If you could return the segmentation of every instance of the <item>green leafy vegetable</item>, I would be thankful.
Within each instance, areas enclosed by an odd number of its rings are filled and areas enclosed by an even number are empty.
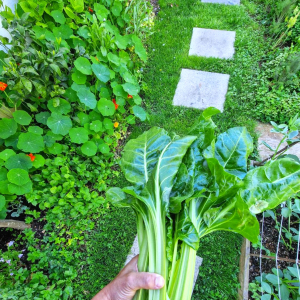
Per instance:
[[[140,253],[138,264],[139,271],[148,271],[160,274],[165,278],[166,284],[162,290],[148,291],[140,290],[133,299],[152,300],[187,300],[191,299],[196,253],[202,238],[206,235],[218,230],[234,231],[256,243],[259,233],[259,224],[254,214],[273,208],[300,190],[300,164],[291,158],[283,158],[247,172],[247,160],[253,149],[252,138],[244,127],[233,128],[215,138],[214,131],[215,125],[210,117],[219,112],[214,108],[207,108],[190,130],[190,135],[182,137],[171,135],[161,128],[154,127],[137,138],[131,140],[126,144],[120,164],[125,177],[133,186],[122,188],[112,188],[107,191],[107,199],[114,205],[120,207],[130,206],[135,210],[137,217],[137,224]],[[103,144],[98,147],[102,153]]]

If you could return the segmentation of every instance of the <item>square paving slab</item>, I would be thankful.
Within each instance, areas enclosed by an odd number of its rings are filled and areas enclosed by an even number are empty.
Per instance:
[[[265,124],[259,122],[256,128],[256,130],[260,135],[258,141],[258,149],[260,158],[263,160],[269,157],[274,153],[266,147],[262,142],[264,141],[270,145],[273,149],[276,149],[283,136],[282,134],[278,133],[270,132],[270,131],[273,127],[269,124]],[[284,154],[290,154],[295,155],[300,158],[300,143],[292,147]],[[281,145],[280,150],[288,145],[286,143]]]
[[[137,236],[136,236],[132,247],[128,256],[127,257],[125,264],[126,266],[130,261],[134,257],[139,254],[139,251],[138,240]],[[197,256],[196,259],[196,264],[194,276],[193,283],[193,290],[199,273],[199,269],[202,264],[203,259],[201,257]]]
[[[230,76],[226,74],[214,73],[192,70],[186,69],[182,69],[180,80],[177,87],[173,101],[174,106],[182,106],[200,109],[202,110],[209,107],[215,107],[222,111],[223,111],[228,85],[229,80]]]
[[[191,42],[190,46],[189,55],[193,55],[207,57],[212,57],[224,59],[229,59],[233,57],[234,53],[234,45],[236,33],[233,31],[215,30],[211,29],[193,28],[193,33]]]
[[[201,2],[206,3],[215,3],[229,5],[240,5],[240,0],[201,0]]]

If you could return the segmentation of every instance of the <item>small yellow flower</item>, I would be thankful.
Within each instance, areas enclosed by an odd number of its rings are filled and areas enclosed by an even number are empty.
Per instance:
[[[119,124],[118,122],[115,122],[114,125],[115,128],[118,128]]]

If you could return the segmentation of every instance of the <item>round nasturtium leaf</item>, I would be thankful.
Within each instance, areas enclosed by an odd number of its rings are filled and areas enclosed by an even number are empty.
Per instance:
[[[89,123],[90,118],[88,117],[90,116],[82,112],[79,112],[77,115],[78,118],[80,122],[80,126],[81,124],[82,126],[87,123]]]
[[[22,125],[29,125],[32,119],[30,115],[25,111],[21,110],[18,110],[13,113],[14,120],[19,124]]]
[[[74,64],[77,70],[86,75],[92,75],[92,70],[91,65],[88,59],[84,57],[80,57],[75,60]]]
[[[40,167],[44,166],[45,162],[45,159],[42,155],[38,154],[34,156],[36,157],[35,158],[33,162],[33,167],[37,168],[41,168]]]
[[[19,186],[12,183],[8,184],[8,191],[13,194],[19,195],[23,195],[27,193],[31,192],[32,188],[32,182],[30,181],[23,185]]]
[[[66,116],[60,115],[62,114],[52,113],[50,117],[48,118],[47,122],[47,126],[51,129],[53,133],[62,135],[66,135],[72,127],[72,122],[70,118]]]
[[[94,156],[97,152],[97,147],[95,143],[91,141],[88,141],[84,143],[81,147],[81,149],[82,153],[88,156]]]
[[[19,186],[23,185],[30,181],[30,179],[27,171],[26,170],[17,168],[18,169],[12,169],[7,173],[7,177],[9,182],[15,184]]]
[[[12,156],[16,154],[13,150],[9,149],[6,149],[1,152],[0,153],[0,159],[4,160],[5,161],[7,160]]]
[[[145,121],[146,119],[146,111],[141,107],[136,105],[134,106],[133,107],[133,111],[134,115],[140,119],[141,121]]]
[[[72,128],[69,133],[69,135],[71,139],[72,142],[78,144],[82,144],[88,141],[88,131],[84,128]]]
[[[123,88],[128,94],[133,95],[137,95],[139,93],[140,89],[139,85],[138,84],[126,83],[122,85]]]
[[[73,30],[66,24],[64,24],[59,27],[54,27],[53,29],[53,33],[56,38],[69,39],[73,33]]]
[[[70,112],[71,111],[71,107],[68,101],[62,98],[60,98],[56,97],[48,101],[47,106],[50,111],[53,112],[60,114],[66,114]]]
[[[112,120],[108,118],[106,118],[103,120],[103,124],[105,128],[106,129],[113,129],[114,127]]]
[[[52,154],[56,155],[62,153],[63,149],[63,146],[62,145],[58,143],[54,143],[51,147],[48,147],[48,151]]]
[[[17,168],[26,170],[28,171],[32,166],[32,162],[29,156],[28,156],[23,153],[20,153],[12,156],[6,161],[5,166],[9,170]]]
[[[86,82],[87,76],[78,70],[76,68],[72,74],[72,79],[75,83],[80,84],[85,84]]]
[[[44,146],[44,141],[42,136],[34,133],[29,132],[25,133],[21,133],[19,137],[18,143],[17,147],[25,152],[34,153],[38,153],[44,150],[45,144]]]
[[[98,109],[103,116],[110,116],[114,114],[115,112],[115,106],[113,102],[104,98],[103,98],[99,100],[97,106]]]
[[[99,149],[101,153],[105,154],[109,153],[110,150],[108,145],[104,143],[103,143],[99,145]]]
[[[48,112],[42,112],[35,115],[35,117],[37,122],[43,124],[43,125],[47,125],[47,120],[50,116],[51,114]]]
[[[55,22],[62,24],[64,24],[66,22],[66,18],[65,18],[63,13],[62,12],[58,10],[55,10],[51,12],[51,16],[54,18]]]
[[[97,103],[96,97],[95,96],[90,90],[85,87],[84,88],[80,88],[77,94],[81,102],[87,106],[88,108],[93,109],[96,107]]]
[[[5,118],[0,120],[0,138],[5,139],[15,134],[17,130],[17,124],[15,120],[13,119],[9,119]]]
[[[110,69],[104,65],[100,64],[93,64],[92,67],[91,67],[94,73],[99,80],[105,83],[110,80]]]
[[[28,128],[28,132],[29,132],[41,135],[43,134],[43,129],[41,127],[37,126],[29,126]]]
[[[98,132],[102,130],[102,122],[99,120],[95,120],[97,121],[93,121],[90,125],[90,129],[94,131],[94,132]]]

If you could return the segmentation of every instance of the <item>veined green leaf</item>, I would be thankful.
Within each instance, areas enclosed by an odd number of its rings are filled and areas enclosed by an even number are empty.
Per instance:
[[[137,138],[129,141],[124,148],[124,152],[120,164],[121,168],[124,173],[127,180],[132,183],[137,184],[144,184],[148,181],[149,177],[157,162],[160,153],[164,148],[171,140],[166,131],[158,127],[154,127]]]
[[[253,150],[253,141],[251,137],[246,128],[242,127],[230,128],[227,132],[226,132],[218,136],[216,143],[206,149],[204,153],[205,158],[210,158],[215,157],[220,163],[226,171],[242,179],[246,176],[247,172],[247,161],[249,156]]]
[[[266,165],[254,169],[248,172],[248,173],[244,180],[245,184],[244,188],[240,191],[242,197],[247,204],[253,214],[257,214],[275,207],[300,191],[300,164],[293,160],[288,158],[284,158],[274,161],[269,161]]]

